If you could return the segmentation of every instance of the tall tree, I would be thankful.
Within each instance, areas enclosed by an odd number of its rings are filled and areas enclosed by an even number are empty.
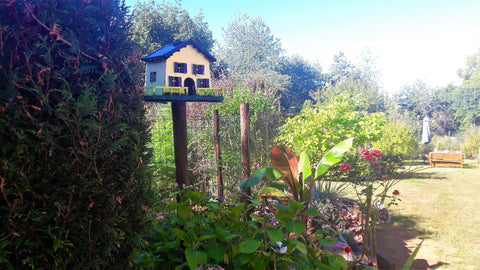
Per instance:
[[[334,61],[327,76],[327,86],[325,91],[317,91],[312,95],[314,100],[321,103],[326,102],[330,102],[332,99],[341,94],[346,94],[351,98],[360,99],[361,108],[358,108],[370,112],[378,112],[383,111],[385,106],[378,82],[377,71],[374,60],[368,51],[363,57],[359,67],[350,62],[346,57],[342,51],[339,54],[334,56]]]
[[[281,59],[280,57],[283,51],[279,39],[273,36],[270,29],[260,17],[250,18],[247,14],[239,12],[235,16],[232,22],[229,23],[227,28],[223,29],[224,39],[224,44],[219,52],[219,58],[226,63],[230,71],[234,71],[239,74],[243,75],[255,72],[269,73],[277,69]]]
[[[192,19],[188,11],[182,8],[180,1],[176,1],[174,4],[164,1],[160,4],[154,0],[147,2],[137,2],[134,8],[133,15],[133,20],[132,39],[140,48],[144,55],[158,49],[164,45],[169,44],[176,40],[181,40],[192,39],[201,46],[208,51],[212,50],[214,42],[212,34],[207,23],[203,21],[204,17],[202,11]]]
[[[434,99],[433,101],[432,124],[432,128],[437,134],[442,135],[446,135],[450,131],[457,130],[461,123],[455,117],[455,110],[453,105],[456,101],[454,95],[457,91],[457,86],[451,84],[445,87],[437,88],[432,91]]]
[[[409,85],[403,85],[400,91],[394,95],[394,96],[397,101],[397,105],[401,108],[405,110],[413,112],[417,117],[418,119],[422,119],[425,117],[430,117],[432,113],[433,109],[433,97],[431,88],[423,81],[417,80]]]
[[[303,58],[299,56],[293,56],[291,57],[286,57],[282,62],[278,71],[282,74],[290,76],[290,81],[284,92],[282,92],[281,103],[282,107],[291,112],[296,113],[300,112],[305,101],[308,100],[312,100],[309,94],[324,88],[326,84],[324,75],[322,73],[322,68],[318,65],[313,65]]]
[[[480,51],[467,57],[467,60],[466,67],[462,69],[458,69],[457,73],[459,77],[463,79],[463,86],[468,87],[480,87]]]

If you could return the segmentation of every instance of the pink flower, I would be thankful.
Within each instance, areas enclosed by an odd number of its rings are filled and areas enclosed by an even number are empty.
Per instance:
[[[367,149],[363,149],[361,152],[362,155],[368,155],[369,154],[369,150]]]
[[[344,248],[345,252],[349,253],[353,250],[348,246],[347,246]]]
[[[371,151],[373,155],[377,157],[377,158],[381,158],[383,154],[380,150],[377,150],[375,149]]]
[[[373,155],[366,154],[368,155],[363,155],[364,160],[368,161],[373,160],[374,156],[373,158]]]
[[[385,180],[389,180],[389,179],[388,175],[383,175],[382,178],[382,180],[387,181]]]
[[[378,161],[374,160],[371,162],[371,166],[373,167],[377,167],[381,165],[380,164]]]
[[[352,169],[352,165],[348,163],[344,163],[346,164],[342,164],[340,169],[342,169],[340,170],[344,172],[346,171],[350,171]]]
[[[393,193],[393,195],[397,196],[401,194],[400,193],[398,190],[394,190]]]

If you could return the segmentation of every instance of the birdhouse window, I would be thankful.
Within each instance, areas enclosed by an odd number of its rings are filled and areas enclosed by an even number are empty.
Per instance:
[[[182,63],[174,62],[174,72],[177,73],[187,73],[187,65],[186,63]]]
[[[156,82],[156,78],[157,72],[150,72],[150,82]]]
[[[203,65],[199,65],[193,64],[192,66],[192,70],[193,74],[199,74],[203,75],[204,73],[205,66]]]
[[[209,88],[209,79],[198,79],[197,82],[197,87],[200,88]]]
[[[176,87],[181,87],[182,85],[182,78],[180,77],[176,77],[170,76],[168,77],[169,79],[169,86]]]

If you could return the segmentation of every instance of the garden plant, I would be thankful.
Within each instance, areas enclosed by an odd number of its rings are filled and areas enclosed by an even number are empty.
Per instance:
[[[149,139],[148,124],[145,118],[145,108],[141,99],[139,55],[128,41],[127,7],[119,1],[33,0],[29,1],[0,1],[0,139],[0,269],[123,269],[129,266],[131,252],[137,247],[145,224],[145,211],[153,201],[152,182],[148,166],[150,155],[146,144]]]

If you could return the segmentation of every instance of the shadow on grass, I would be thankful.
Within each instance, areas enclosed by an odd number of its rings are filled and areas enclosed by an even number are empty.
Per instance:
[[[418,221],[420,221],[421,217],[419,216],[413,215],[407,216],[399,215],[395,215],[391,217],[391,223],[397,226],[399,226],[405,230],[410,231],[415,231],[417,235],[418,236],[422,238],[428,238],[434,235],[433,231],[417,230],[417,225]]]
[[[379,224],[377,230],[377,240],[378,250],[388,258],[391,262],[395,264],[396,269],[401,269],[416,247],[421,241],[421,239],[430,238],[433,234],[433,232],[425,231],[416,231],[417,223],[421,218],[417,216],[392,216],[392,224]],[[412,264],[410,269],[436,269],[444,265],[448,265],[448,263],[442,262],[435,262],[435,264],[430,265],[428,261],[425,259],[417,256],[417,257]]]
[[[444,180],[448,178],[444,176],[439,176],[439,173],[434,171],[428,170],[431,167],[418,167],[414,169],[409,171],[402,172],[398,175],[401,180],[418,179],[431,179]]]

